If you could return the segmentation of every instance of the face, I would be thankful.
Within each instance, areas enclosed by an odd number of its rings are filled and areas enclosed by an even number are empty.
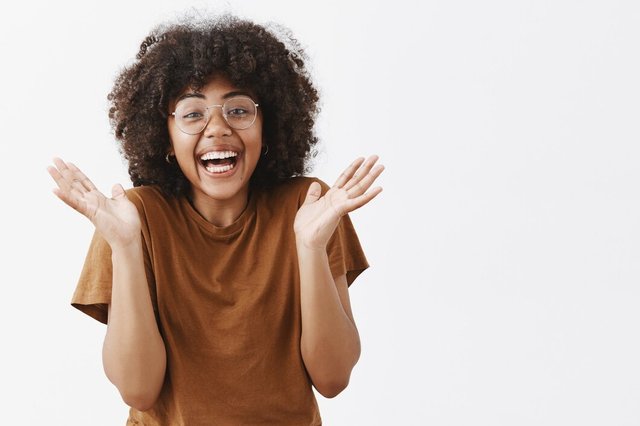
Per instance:
[[[197,210],[206,209],[206,206],[245,205],[247,201],[249,181],[261,156],[262,144],[262,115],[258,107],[256,121],[248,128],[241,130],[234,129],[227,123],[220,107],[209,108],[210,119],[203,131],[194,135],[186,134],[178,127],[175,116],[169,115],[168,126],[172,148],[170,154],[174,155],[183,173],[190,182],[192,201]],[[235,86],[223,76],[215,76],[198,92],[188,90],[169,104],[171,113],[183,103],[201,98],[207,106],[224,104],[228,99],[237,96],[248,96],[257,102],[254,95]]]

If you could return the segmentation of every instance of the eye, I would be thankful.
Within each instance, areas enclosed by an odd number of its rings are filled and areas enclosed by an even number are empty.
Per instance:
[[[188,105],[178,109],[177,114],[181,120],[186,121],[198,121],[202,120],[205,116],[205,112],[203,108],[199,106],[190,106]]]
[[[234,116],[236,117],[245,115],[249,112],[247,110],[241,107],[234,107],[230,109],[225,113],[229,116]]]
[[[202,112],[198,111],[194,111],[192,112],[188,112],[182,115],[182,118],[185,119],[198,119],[203,117],[204,115]]]

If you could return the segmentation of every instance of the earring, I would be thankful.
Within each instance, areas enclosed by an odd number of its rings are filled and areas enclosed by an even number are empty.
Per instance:
[[[170,158],[171,154],[169,153],[167,153],[165,157],[165,161],[169,164],[171,164],[172,163]]]
[[[267,144],[263,144],[263,147],[266,147],[266,149],[263,149],[262,155],[265,156],[266,156],[269,150],[269,146]]]

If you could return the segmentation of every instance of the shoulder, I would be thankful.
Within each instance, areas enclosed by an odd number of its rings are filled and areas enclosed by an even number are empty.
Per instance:
[[[306,196],[309,186],[314,182],[319,182],[322,188],[323,194],[329,187],[326,183],[316,177],[304,176],[298,176],[285,179],[279,182],[274,186],[267,190],[269,197],[273,200],[277,200],[277,202],[292,202],[295,200],[298,206],[302,204]]]
[[[151,210],[169,207],[172,201],[170,198],[163,194],[157,186],[150,185],[146,186],[141,186],[128,189],[125,192],[127,197],[138,209],[141,214],[146,214]]]
[[[320,179],[316,177],[306,176],[296,176],[284,180],[279,183],[276,187],[284,191],[301,192],[305,194],[312,182],[319,182],[323,189],[323,192],[330,187],[325,182]]]

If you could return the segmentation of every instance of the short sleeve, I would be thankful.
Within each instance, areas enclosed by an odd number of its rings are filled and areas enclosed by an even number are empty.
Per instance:
[[[352,223],[348,215],[344,215],[327,246],[327,252],[331,271],[334,278],[338,277],[345,274],[349,287],[359,275],[369,266]]]
[[[71,305],[100,322],[107,324],[108,314],[108,306],[111,301],[112,279],[112,266],[111,249],[109,245],[99,232],[95,231],[91,241],[79,279],[71,301]],[[147,246],[148,236],[145,230],[146,221],[141,217],[143,224],[143,253],[146,276],[156,320],[158,320],[158,314],[157,301],[153,271]],[[143,209],[139,198],[128,192],[129,197],[140,211]]]
[[[327,245],[327,253],[332,276],[335,278],[345,274],[349,287],[354,281],[369,265],[349,215],[345,215],[341,219],[339,224]],[[328,190],[329,186],[322,181],[318,180],[321,185],[323,194]]]
[[[111,255],[111,250],[109,245],[96,230],[93,235],[80,277],[73,295],[71,305],[88,315],[101,322],[107,324],[108,305],[111,299],[112,274]]]

